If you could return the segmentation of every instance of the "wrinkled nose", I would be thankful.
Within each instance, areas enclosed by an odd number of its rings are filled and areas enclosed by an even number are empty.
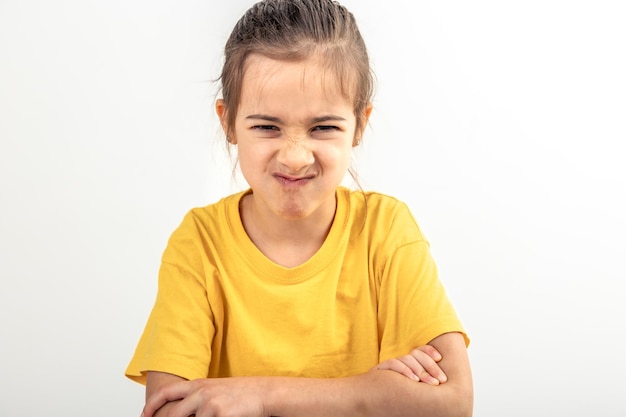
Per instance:
[[[277,157],[278,162],[286,168],[292,173],[297,173],[301,172],[314,163],[314,156],[306,140],[284,140]]]

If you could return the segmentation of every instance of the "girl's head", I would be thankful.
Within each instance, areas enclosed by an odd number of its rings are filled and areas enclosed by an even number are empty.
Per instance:
[[[373,79],[366,47],[353,15],[344,7],[332,0],[263,0],[252,6],[236,24],[225,46],[225,62],[220,76],[225,114],[225,125],[228,137],[232,132],[240,101],[241,91],[248,57],[253,54],[284,61],[303,61],[315,56],[337,81],[344,97],[354,103],[354,113],[356,117],[356,135],[362,135],[367,120],[366,109],[371,103],[373,92]]]

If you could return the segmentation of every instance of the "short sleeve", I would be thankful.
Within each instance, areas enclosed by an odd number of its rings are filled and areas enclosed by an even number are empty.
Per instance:
[[[164,254],[159,273],[157,297],[147,323],[125,374],[132,380],[145,384],[146,371],[158,371],[173,374],[189,380],[199,378],[207,377],[211,356],[211,344],[215,333],[215,329],[206,291],[206,286],[202,271],[197,268],[202,262],[194,263],[196,268],[181,264],[193,256],[194,242],[186,238],[179,239],[182,233],[174,233]]]
[[[402,233],[406,237],[406,230],[415,229],[417,238],[397,237],[401,242],[385,262],[381,272],[378,317],[380,352],[380,361],[407,354],[414,348],[428,343],[436,337],[448,332],[461,332],[468,346],[469,340],[443,285],[439,278],[436,264],[431,254],[429,242],[420,237],[421,233],[411,216],[407,215],[404,220],[400,220]],[[391,233],[393,238],[393,230],[398,228],[396,224]]]

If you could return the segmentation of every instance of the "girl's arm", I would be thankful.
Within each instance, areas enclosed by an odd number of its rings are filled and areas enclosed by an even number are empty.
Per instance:
[[[194,414],[198,417],[218,415],[267,417],[272,416],[290,417],[327,415],[332,416],[410,416],[414,417],[427,416],[470,417],[473,410],[473,386],[468,356],[463,336],[458,333],[447,333],[429,342],[443,357],[438,364],[447,377],[447,382],[438,386],[418,383],[392,370],[373,369],[364,374],[350,377],[329,379],[288,377],[242,377],[201,379],[192,381],[176,380],[161,373],[148,373],[147,400],[143,416],[150,417],[163,405],[169,406],[167,417],[185,417]],[[173,405],[168,402],[181,400]]]

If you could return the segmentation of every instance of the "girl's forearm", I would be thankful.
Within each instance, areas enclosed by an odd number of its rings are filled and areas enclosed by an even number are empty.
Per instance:
[[[471,386],[467,387],[459,381],[452,381],[436,386],[414,381],[393,371],[381,370],[373,370],[365,374],[351,377],[331,379],[289,378],[270,378],[266,405],[269,415],[285,417],[331,416],[336,417],[376,416],[393,417],[409,416],[416,417],[425,416],[468,417],[472,415],[473,397]]]

